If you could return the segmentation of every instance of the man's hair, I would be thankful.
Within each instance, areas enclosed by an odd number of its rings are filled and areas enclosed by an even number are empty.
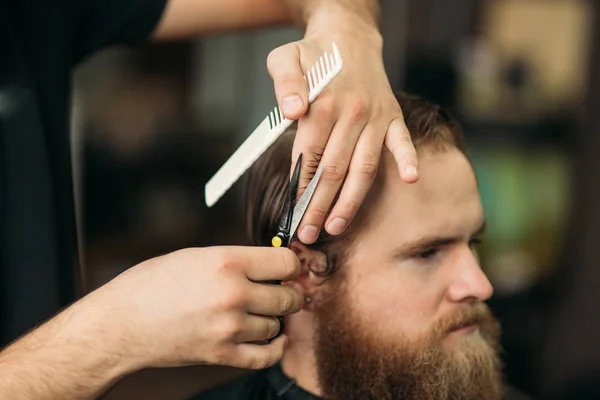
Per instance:
[[[285,202],[289,186],[292,149],[296,131],[291,129],[284,134],[262,155],[249,172],[246,191],[246,215],[248,231],[252,244],[259,246],[270,246],[271,238],[276,234],[282,217],[287,208]],[[464,137],[458,123],[449,112],[419,96],[397,91],[395,96],[402,110],[405,122],[417,152],[424,149],[435,151],[443,151],[453,147],[466,154],[466,147]],[[325,270],[312,272],[324,278],[331,278],[342,263],[348,247],[358,228],[364,226],[364,210],[369,208],[368,201],[374,197],[379,185],[374,183],[370,192],[357,214],[344,233],[337,236],[329,236],[323,228],[317,241],[308,247],[324,252],[327,257],[327,266]]]

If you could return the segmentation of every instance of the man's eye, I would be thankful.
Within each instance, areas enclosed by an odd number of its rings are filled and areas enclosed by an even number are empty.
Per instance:
[[[418,254],[417,257],[422,259],[426,259],[430,258],[434,256],[438,253],[439,249],[435,248],[434,248]]]
[[[478,238],[474,238],[470,240],[469,245],[472,248],[477,246],[481,244],[482,243],[482,239]]]

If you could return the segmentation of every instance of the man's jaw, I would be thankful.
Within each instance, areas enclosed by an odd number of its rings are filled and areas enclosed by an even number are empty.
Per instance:
[[[500,365],[496,358],[497,353],[493,341],[488,341],[497,334],[489,331],[493,318],[485,306],[471,304],[448,314],[434,324],[426,335],[411,342],[400,339],[388,341],[373,336],[372,326],[355,323],[359,320],[346,310],[336,313],[332,312],[336,307],[327,310],[321,320],[322,327],[317,345],[317,355],[320,384],[324,393],[331,399],[366,398],[372,395],[376,398],[433,400],[457,398],[466,399],[499,399],[500,387]]]

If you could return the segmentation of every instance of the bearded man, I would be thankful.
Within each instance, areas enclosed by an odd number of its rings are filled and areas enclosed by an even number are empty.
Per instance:
[[[359,212],[343,235],[332,237],[322,231],[316,242],[308,245],[294,240],[290,246],[302,263],[302,272],[290,284],[301,290],[305,298],[304,308],[286,319],[286,333],[289,338],[281,364],[246,376],[241,379],[198,396],[197,400],[304,399],[403,399],[441,400],[524,399],[523,395],[504,385],[499,350],[500,326],[484,302],[494,293],[492,287],[481,268],[475,247],[486,225],[475,174],[467,157],[465,141],[458,124],[445,110],[417,96],[398,92],[397,96],[419,157],[420,180],[408,185],[401,180],[392,155],[384,149],[380,164],[372,168],[374,184]],[[288,186],[294,133],[289,131],[256,164],[248,177],[247,213],[250,236],[255,245],[268,246],[280,223]],[[328,171],[325,167],[322,179],[327,179]]]

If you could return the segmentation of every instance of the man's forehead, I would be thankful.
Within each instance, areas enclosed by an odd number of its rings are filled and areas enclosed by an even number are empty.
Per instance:
[[[384,176],[378,183],[382,187],[378,188],[377,199],[368,206],[368,222],[387,227],[394,226],[394,236],[408,240],[419,237],[437,234],[450,235],[462,230],[477,229],[484,219],[474,173],[466,157],[457,148],[444,151],[424,152],[419,156],[420,170],[419,180],[415,183],[410,184],[403,182],[398,173],[397,166],[392,156],[384,155],[381,165]]]
[[[471,165],[466,156],[456,148],[436,151],[426,150],[419,155],[419,180],[414,183],[406,183],[399,176],[397,164],[391,155],[387,154],[382,157],[383,178],[381,182],[383,194],[390,200],[394,199],[417,202],[435,206],[442,203],[446,200],[464,200],[478,194],[475,175]]]

